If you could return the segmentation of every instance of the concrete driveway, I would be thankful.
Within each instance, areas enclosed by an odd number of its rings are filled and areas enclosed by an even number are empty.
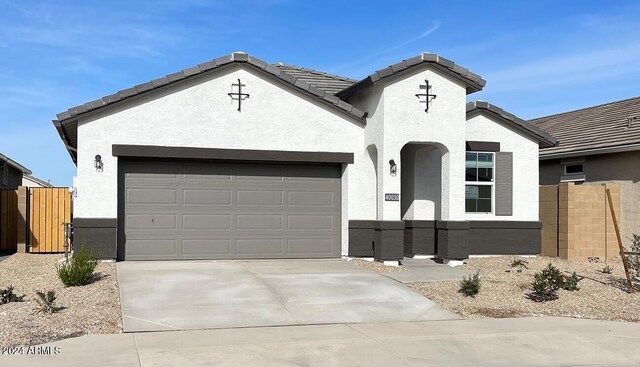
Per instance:
[[[341,260],[271,260],[267,261],[190,261],[168,262],[122,262],[117,265],[125,332],[178,330],[337,323],[424,321],[431,320],[458,319],[457,315],[443,309],[431,301],[396,281]]]

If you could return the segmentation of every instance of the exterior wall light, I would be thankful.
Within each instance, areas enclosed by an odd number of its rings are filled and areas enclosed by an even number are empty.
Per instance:
[[[389,159],[390,169],[390,175],[394,177],[396,176],[397,170],[397,165],[393,159],[391,159],[390,161]]]
[[[96,170],[96,171],[101,172],[103,171],[103,164],[102,160],[101,155],[95,155],[94,166]]]

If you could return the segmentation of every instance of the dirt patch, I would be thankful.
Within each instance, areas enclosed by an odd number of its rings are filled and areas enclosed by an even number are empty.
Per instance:
[[[375,261],[370,261],[359,259],[354,259],[350,261],[360,267],[365,268],[372,271],[380,273],[399,272],[406,271],[406,268],[399,266],[392,266],[384,265],[383,263]]]
[[[96,272],[98,276],[92,284],[76,287],[65,287],[56,275],[56,264],[61,255],[37,254],[15,254],[0,262],[0,288],[14,286],[14,292],[19,295],[26,295],[23,302],[16,302],[0,305],[0,347],[23,345],[33,345],[87,334],[122,333],[121,313],[115,263],[99,263]],[[57,296],[56,305],[63,308],[56,313],[49,315],[37,311],[36,290],[42,291],[55,290]]]
[[[474,272],[479,272],[481,280],[481,291],[475,298],[465,297],[458,292],[459,281],[449,281],[430,283],[411,283],[409,286],[449,310],[468,318],[495,317],[515,317],[545,315],[609,320],[640,321],[640,293],[630,294],[626,292],[626,284],[621,260],[617,258],[609,261],[608,265],[612,267],[612,274],[606,274],[600,271],[607,265],[603,263],[581,263],[546,257],[524,258],[528,268],[519,273],[509,266],[516,257],[506,256],[502,257],[476,258],[467,260],[462,269]],[[531,301],[527,296],[530,292],[533,274],[539,271],[550,262],[567,276],[574,272],[585,278],[579,284],[580,290],[573,292],[562,290],[558,291],[559,299],[543,303]]]

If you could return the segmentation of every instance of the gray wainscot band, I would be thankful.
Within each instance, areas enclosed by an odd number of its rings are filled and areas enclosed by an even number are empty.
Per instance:
[[[92,251],[100,259],[116,259],[117,229],[117,218],[73,218],[73,245],[76,250],[83,244],[88,251]]]

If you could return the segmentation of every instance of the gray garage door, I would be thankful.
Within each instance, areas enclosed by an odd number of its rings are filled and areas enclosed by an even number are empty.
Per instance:
[[[123,163],[123,176],[124,191],[121,195],[124,205],[124,224],[125,260],[205,259],[278,258],[316,258],[339,257],[341,245],[341,171],[338,165],[302,165],[196,162],[192,161],[128,161]]]

